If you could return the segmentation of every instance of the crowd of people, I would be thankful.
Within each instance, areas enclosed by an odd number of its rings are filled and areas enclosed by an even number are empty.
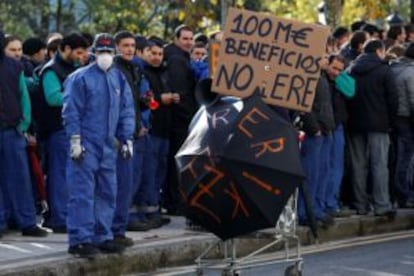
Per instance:
[[[125,231],[147,231],[170,223],[161,210],[169,214],[183,214],[183,203],[179,191],[174,156],[186,138],[189,124],[198,107],[194,93],[198,81],[209,76],[207,57],[209,40],[221,40],[223,33],[218,32],[209,37],[203,34],[194,35],[192,28],[182,25],[175,30],[173,42],[169,43],[156,36],[143,37],[124,30],[113,35],[106,33],[95,35],[72,33],[65,35],[53,33],[44,41],[39,38],[22,39],[10,34],[0,33],[0,233],[7,229],[17,229],[27,236],[47,237],[50,228],[54,233],[68,233],[70,254],[91,258],[100,252],[117,253],[134,244]],[[334,217],[344,215],[344,207],[348,206],[359,215],[395,216],[395,207],[414,207],[413,168],[414,136],[413,132],[414,104],[414,84],[410,81],[414,67],[414,29],[412,25],[390,27],[385,33],[367,22],[357,21],[350,29],[339,27],[334,30],[326,45],[326,54],[320,63],[322,69],[316,90],[312,111],[308,113],[291,112],[292,122],[307,135],[300,150],[306,175],[306,194],[310,199],[307,207],[301,193],[298,207],[299,223],[309,224],[307,208],[312,210],[318,224],[328,228],[334,221]],[[28,156],[28,145],[34,146],[41,166],[36,166]],[[41,227],[35,218],[42,214]]]
[[[322,227],[330,227],[334,222],[334,218],[353,214],[383,216],[393,220],[396,214],[396,208],[414,208],[413,165],[413,129],[414,107],[412,99],[414,92],[411,74],[414,63],[414,25],[391,25],[386,32],[374,25],[363,21],[355,21],[349,30],[343,26],[339,26],[333,31],[326,48],[326,56],[321,62],[322,72],[315,93],[315,99],[311,113],[301,114],[300,127],[306,134],[301,151],[311,209],[317,224]],[[299,202],[299,223],[306,225],[310,223],[306,210],[305,200],[302,195]]]
[[[170,219],[161,215],[161,204],[168,214],[182,214],[182,201],[179,194],[174,156],[186,137],[188,124],[198,107],[193,94],[198,77],[206,76],[207,64],[205,60],[207,37],[201,36],[195,45],[192,30],[185,25],[176,29],[174,41],[169,44],[155,36],[149,37],[137,36],[127,31],[121,31],[115,34],[99,34],[94,38],[87,34],[71,33],[64,36],[56,33],[50,35],[45,43],[40,38],[30,38],[24,41],[10,34],[0,34],[1,52],[0,139],[1,184],[0,217],[0,230],[19,229],[23,235],[44,237],[48,234],[47,228],[56,233],[69,233],[69,253],[84,256],[92,256],[100,252],[121,252],[134,241],[124,235],[126,231],[147,231],[168,224]],[[36,154],[41,163],[40,169],[44,183],[38,183],[39,166],[34,167],[27,155],[27,145],[36,145]],[[35,217],[42,213],[41,227]]]

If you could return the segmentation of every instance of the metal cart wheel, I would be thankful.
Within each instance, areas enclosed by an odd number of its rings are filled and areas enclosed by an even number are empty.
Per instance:
[[[303,261],[299,261],[294,264],[290,266],[287,267],[285,271],[284,276],[302,276],[303,265]]]
[[[226,269],[222,271],[222,276],[239,276],[241,275],[240,271],[230,269]]]

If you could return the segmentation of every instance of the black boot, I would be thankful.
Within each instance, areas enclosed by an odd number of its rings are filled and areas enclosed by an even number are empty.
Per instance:
[[[22,234],[23,236],[40,237],[46,237],[48,234],[48,232],[44,229],[38,226],[33,226],[35,227],[26,228],[22,230]]]
[[[68,252],[69,253],[76,256],[81,258],[94,259],[100,252],[95,246],[90,243],[82,243],[84,244],[79,244],[72,246],[69,247]]]
[[[125,250],[125,246],[122,245],[118,243],[113,240],[107,240],[98,245],[99,250],[103,253],[121,253]]]

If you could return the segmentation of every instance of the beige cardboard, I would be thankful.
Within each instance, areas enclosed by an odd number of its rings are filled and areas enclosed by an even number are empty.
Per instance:
[[[212,90],[220,94],[236,96],[244,98],[250,95],[256,91],[260,92],[266,103],[301,111],[311,111],[316,86],[320,73],[319,61],[325,54],[325,46],[329,31],[328,27],[285,19],[263,13],[259,13],[231,8],[227,18],[223,40],[220,46],[218,64],[213,79]]]
[[[218,59],[219,55],[220,43],[219,41],[213,41],[209,43],[209,72],[211,77],[213,77],[215,73],[218,66],[219,58]]]

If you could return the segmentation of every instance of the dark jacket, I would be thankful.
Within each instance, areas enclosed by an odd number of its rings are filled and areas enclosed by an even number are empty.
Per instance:
[[[340,52],[340,54],[344,57],[345,61],[345,63],[344,64],[345,68],[349,66],[351,62],[357,58],[360,54],[356,49],[352,49],[348,44],[348,47],[343,48]]]
[[[320,130],[323,134],[327,134],[335,129],[335,124],[332,103],[331,94],[328,80],[325,72],[323,70],[318,81],[316,88],[315,97],[311,112],[307,113],[302,116],[303,128],[306,134],[310,135],[314,135]]]
[[[38,134],[41,139],[46,138],[53,132],[63,129],[62,118],[61,112],[63,107],[59,106],[49,106],[46,100],[42,86],[40,85],[41,90],[36,92],[39,100],[34,101],[37,110],[42,110],[39,114],[38,123]],[[40,72],[40,84],[43,82],[42,79],[46,71],[51,70],[55,72],[62,86],[61,92],[63,93],[63,83],[69,74],[76,70],[76,67],[72,64],[67,62],[61,58],[60,54],[56,54],[54,58],[45,64],[42,68]]]
[[[114,62],[124,75],[129,85],[133,95],[136,120],[135,121],[135,131],[134,135],[137,136],[139,132],[141,125],[140,97],[140,93],[139,89],[140,85],[142,70],[136,65],[131,62],[124,59],[120,56],[116,56],[114,59]]]
[[[190,57],[189,53],[185,52],[174,44],[170,44],[165,49],[164,55],[165,57],[166,74],[171,91],[171,92],[180,94],[180,103],[172,106],[173,117],[172,122],[174,128],[187,128],[193,116],[198,108],[198,105],[195,99],[194,93],[196,81],[194,73],[191,67]]]
[[[393,96],[394,101],[391,101],[395,104],[391,106],[391,112],[394,118],[395,116],[408,118],[414,123],[414,59],[406,57],[400,57],[396,62],[392,63],[386,79],[387,81],[387,89],[389,94]]]
[[[151,127],[150,133],[155,136],[165,138],[169,138],[171,126],[171,105],[163,105],[161,101],[161,94],[165,93],[170,92],[170,90],[165,79],[165,69],[163,66],[159,67],[154,67],[147,65],[144,72],[146,77],[149,82],[151,90],[152,90],[154,95],[154,99],[160,104],[158,109],[152,110]]]
[[[23,63],[24,73],[25,77],[33,77],[33,73],[34,69],[35,68],[39,65],[35,65],[32,60],[31,60],[25,56],[22,56],[21,61],[22,65]]]
[[[20,121],[22,117],[21,100],[19,85],[19,78],[23,70],[22,64],[18,62],[11,58],[5,56],[0,58],[0,129],[10,127],[16,127]]]
[[[346,125],[348,118],[347,104],[344,96],[341,92],[336,89],[334,81],[329,81],[330,85],[331,95],[332,99],[333,111],[335,120],[335,124],[336,126],[340,124],[345,125]]]
[[[391,106],[390,96],[387,92],[385,78],[389,68],[387,62],[381,59],[375,53],[364,53],[357,58],[350,66],[347,70],[350,75],[356,80],[356,88],[355,95],[348,103],[349,120],[348,122],[349,130],[356,132],[388,132],[390,128],[390,104]]]

